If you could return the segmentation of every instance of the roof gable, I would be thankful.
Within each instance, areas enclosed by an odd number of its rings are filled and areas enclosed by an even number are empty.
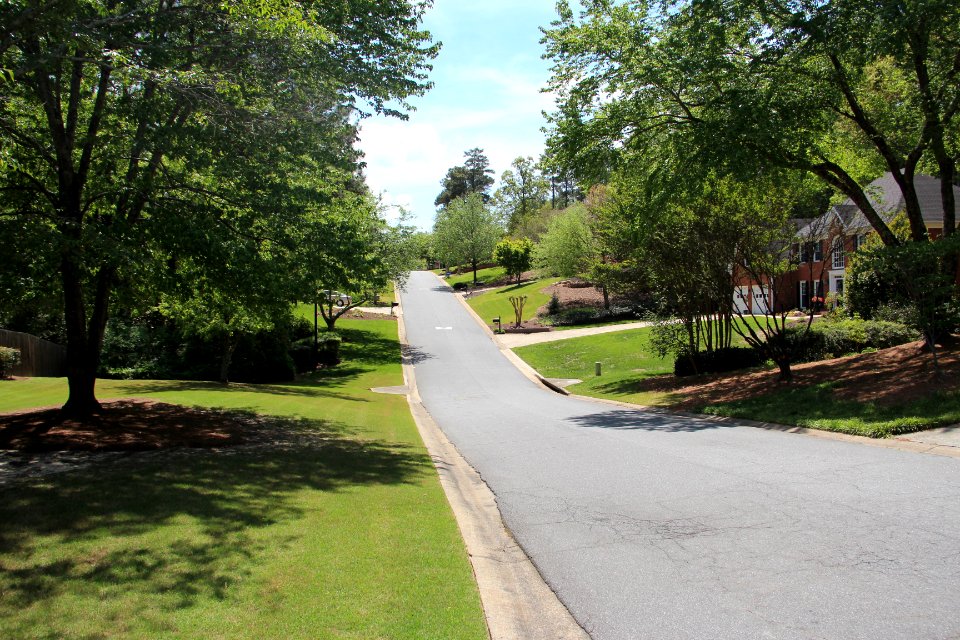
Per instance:
[[[889,222],[898,213],[905,209],[903,195],[892,173],[888,172],[872,182],[864,189],[869,201],[885,221]],[[927,175],[915,175],[914,183],[924,222],[929,226],[938,227],[942,226],[942,215],[943,211],[940,190],[941,180]],[[870,223],[850,198],[843,203],[832,208],[842,223],[847,231],[871,229]],[[953,187],[956,200],[960,203],[960,187]]]

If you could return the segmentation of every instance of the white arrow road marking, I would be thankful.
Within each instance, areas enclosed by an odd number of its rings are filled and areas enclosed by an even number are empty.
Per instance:
[[[437,330],[442,330],[449,331],[453,329],[452,327],[438,327],[440,326],[434,328]]]

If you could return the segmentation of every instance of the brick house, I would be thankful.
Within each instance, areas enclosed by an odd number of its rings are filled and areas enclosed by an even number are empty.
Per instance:
[[[761,283],[744,276],[735,288],[734,307],[742,312],[759,314],[796,309],[807,309],[818,300],[822,300],[831,294],[842,295],[847,274],[847,259],[850,254],[860,249],[873,229],[857,206],[848,200],[842,204],[831,207],[825,214],[810,220],[790,220],[791,225],[796,228],[795,241],[789,252],[797,267],[778,279],[776,283]],[[932,239],[939,237],[943,228],[940,180],[931,176],[919,175],[914,179],[923,218]],[[869,184],[865,192],[878,213],[888,222],[904,210],[903,195],[890,172]],[[953,186],[955,198],[960,203],[960,188]]]

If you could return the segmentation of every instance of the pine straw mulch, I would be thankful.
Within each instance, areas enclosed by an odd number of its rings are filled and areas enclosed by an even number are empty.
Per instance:
[[[800,387],[829,382],[837,383],[833,391],[837,398],[886,406],[902,404],[937,392],[960,391],[960,349],[955,343],[938,351],[941,377],[935,376],[931,354],[923,349],[923,342],[914,342],[876,352],[792,366],[793,381],[785,384],[778,381],[779,371],[775,369],[732,374],[721,374],[691,378],[677,378],[673,376],[659,376],[641,381],[630,387],[631,392],[654,391],[670,393],[675,399],[670,408],[689,410],[716,403],[743,400],[789,387]]]
[[[543,289],[543,293],[551,296],[556,295],[562,308],[588,307],[603,308],[603,296],[600,290],[591,285],[582,286],[587,283],[576,280],[570,280],[557,283]]]
[[[260,421],[256,415],[193,408],[140,399],[127,399],[101,402],[102,408],[90,418],[82,421],[64,417],[59,408],[44,408],[0,415],[0,449],[33,453],[55,451],[147,451],[174,448],[216,448],[244,444],[256,438]]]

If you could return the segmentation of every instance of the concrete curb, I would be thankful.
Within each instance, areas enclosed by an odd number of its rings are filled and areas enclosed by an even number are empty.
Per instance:
[[[501,353],[505,357],[526,377],[533,382],[547,388],[549,390],[564,395],[570,395],[568,391],[556,385],[545,378],[513,352],[511,348],[506,346],[476,312],[466,301],[462,295],[454,293],[455,297],[497,346]],[[439,280],[446,285],[446,281],[437,276]]]
[[[640,410],[664,415],[685,417],[699,420],[801,435],[830,440],[839,441],[895,450],[936,455],[960,459],[960,448],[956,447],[889,438],[874,438],[808,428],[798,426],[756,421],[743,418],[732,418],[682,411],[674,411],[670,409],[633,404],[619,401],[574,394],[567,394],[577,399],[600,404],[617,406],[633,410]]]
[[[504,524],[493,493],[476,470],[471,467],[445,435],[422,404],[417,387],[413,364],[404,356],[403,367],[404,378],[409,391],[408,402],[421,436],[432,458],[448,501],[453,511],[466,546],[478,587],[491,640],[589,640],[589,637],[543,579],[539,572]],[[398,325],[401,345],[407,346],[404,318],[399,314]]]
[[[879,439],[795,426],[755,421],[747,419],[721,417],[627,403],[618,401],[574,394],[548,381],[512,351],[509,347],[505,346],[461,296],[457,295],[460,301],[498,346],[502,354],[528,378],[558,393],[586,401],[657,413],[680,416],[715,422],[809,436],[819,438],[853,443],[902,451],[951,457],[960,459],[960,448],[946,445],[941,445],[896,438]],[[910,434],[906,434],[901,438],[908,438]]]

